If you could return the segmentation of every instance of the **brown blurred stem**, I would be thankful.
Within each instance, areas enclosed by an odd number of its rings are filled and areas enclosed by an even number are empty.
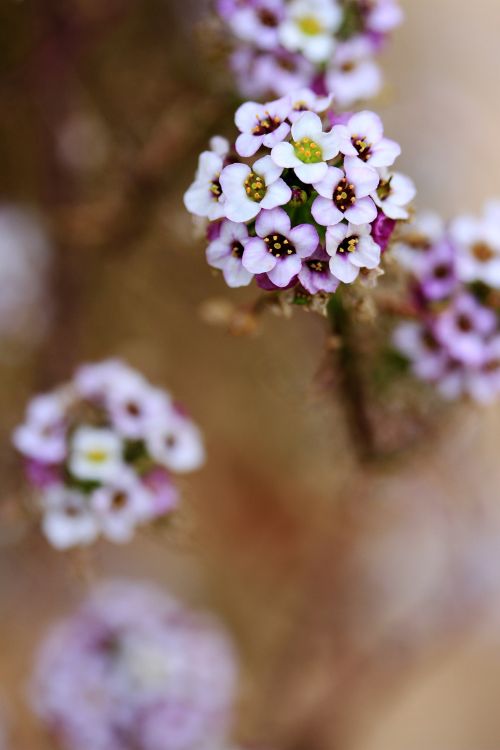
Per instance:
[[[334,365],[338,373],[341,396],[341,403],[346,415],[346,421],[352,440],[353,446],[360,461],[365,462],[373,460],[377,457],[376,443],[373,428],[369,417],[365,389],[361,373],[361,362],[350,315],[339,293],[333,295],[328,305],[328,317],[332,333],[338,344],[334,350]]]

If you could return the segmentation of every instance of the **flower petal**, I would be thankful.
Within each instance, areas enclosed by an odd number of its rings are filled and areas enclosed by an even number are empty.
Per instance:
[[[273,159],[270,155],[266,155],[254,163],[252,170],[254,173],[264,178],[267,187],[273,184],[282,174],[283,170]]]
[[[291,188],[281,179],[278,179],[268,188],[265,196],[259,205],[264,209],[271,209],[285,204],[289,202],[292,196]]]
[[[353,115],[350,119],[347,126],[351,136],[357,136],[362,138],[366,138],[369,143],[373,145],[379,142],[383,136],[383,125],[379,116],[373,112],[369,111],[363,111]]]
[[[253,238],[246,244],[242,259],[242,263],[245,269],[253,274],[258,273],[262,273],[270,271],[276,265],[277,261],[272,254],[270,254],[264,242],[259,238]]]
[[[334,189],[344,176],[344,172],[340,169],[333,167],[329,167],[325,176],[322,180],[313,183],[313,187],[319,194],[319,195],[332,200]]]
[[[318,224],[325,226],[332,226],[338,224],[344,218],[342,213],[337,208],[332,201],[319,195],[312,205],[311,210],[312,215]]]
[[[302,265],[299,257],[295,255],[296,256],[291,256],[283,260],[278,261],[273,269],[267,273],[270,279],[276,286],[281,287],[287,286],[294,276],[298,274]]]
[[[330,261],[330,271],[334,276],[344,283],[351,283],[356,279],[359,274],[359,269],[351,264],[348,259],[337,253]]]
[[[256,222],[256,231],[259,237],[263,238],[273,233],[278,233],[286,236],[290,230],[291,226],[290,216],[281,208],[275,208],[271,210],[263,210],[259,215]]]
[[[238,136],[235,145],[235,147],[238,154],[243,157],[250,157],[256,153],[260,147],[263,141],[263,137],[253,135],[250,133],[243,133]]]
[[[228,286],[232,288],[236,288],[249,285],[254,275],[247,270],[246,270],[239,259],[231,257],[228,260],[223,272],[224,278]]]
[[[317,248],[319,241],[318,231],[310,224],[303,224],[293,228],[289,233],[288,237],[294,246],[299,257],[304,258],[311,256]]]
[[[377,209],[372,199],[368,197],[364,197],[356,201],[354,205],[346,210],[345,215],[349,222],[355,225],[360,225],[373,222],[377,216]]]
[[[328,169],[326,162],[321,162],[313,164],[307,164],[301,163],[295,166],[295,172],[298,178],[304,183],[309,184],[319,182],[326,176]]]
[[[380,180],[380,175],[374,168],[364,163],[359,158],[347,157],[344,162],[344,166],[348,180],[355,185],[356,191],[356,197],[361,198],[367,196],[374,192],[379,184]]]

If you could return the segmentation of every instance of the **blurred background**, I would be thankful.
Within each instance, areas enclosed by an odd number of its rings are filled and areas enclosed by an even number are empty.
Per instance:
[[[252,291],[228,290],[204,263],[203,241],[195,238],[181,199],[210,134],[231,132],[231,81],[210,58],[210,26],[202,25],[209,4],[193,0],[2,0],[0,7],[0,203],[29,211],[51,249],[50,271],[36,271],[44,290],[19,286],[23,312],[10,308],[12,327],[0,341],[0,708],[15,750],[52,748],[26,702],[26,689],[37,644],[54,618],[76,606],[92,580],[116,575],[157,581],[190,603],[215,609],[231,628],[242,656],[242,683],[234,739],[242,745],[339,750],[496,750],[500,743],[500,524],[499,411],[459,407],[444,411],[404,455],[372,467],[359,466],[335,388],[322,373],[326,329],[320,317],[296,313],[292,322],[268,315],[256,337],[234,337],[206,323],[206,299],[252,300]],[[31,395],[67,379],[77,363],[119,355],[185,403],[205,432],[209,459],[203,471],[185,481],[183,510],[171,531],[145,532],[127,548],[102,544],[92,551],[83,576],[81,558],[52,551],[25,512],[25,486],[9,437]],[[418,183],[418,207],[437,210],[447,218],[467,210],[477,212],[486,198],[500,195],[498,72],[500,65],[500,7],[497,0],[401,0],[407,16],[382,60],[388,85],[374,107],[383,115],[388,135],[402,143],[401,169]],[[381,432],[389,428],[392,404],[378,414]],[[29,307],[22,329],[37,335],[18,338],[15,330]]]

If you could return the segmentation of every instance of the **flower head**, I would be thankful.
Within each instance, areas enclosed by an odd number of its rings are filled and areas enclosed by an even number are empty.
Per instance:
[[[305,57],[315,63],[327,62],[335,47],[335,40],[333,34],[339,27],[342,19],[342,12],[337,0],[292,0],[288,5],[286,16],[278,31],[279,38],[284,47],[292,51],[301,51]]]
[[[197,750],[202,747],[223,747],[231,718],[236,682],[236,661],[231,641],[220,624],[211,616],[191,611],[159,590],[146,584],[113,581],[102,585],[93,591],[73,615],[53,627],[41,647],[31,688],[33,706],[43,722],[65,749],[122,750],[125,746],[143,750]]]
[[[361,268],[373,269],[379,266],[381,253],[380,247],[374,241],[367,226],[357,226],[350,224],[342,223],[328,227],[326,235],[326,249],[330,259],[329,265],[331,273],[340,281],[347,283],[351,283],[357,278]]]
[[[200,432],[191,420],[174,405],[167,393],[151,386],[141,375],[118,360],[109,360],[99,364],[82,366],[68,385],[50,394],[35,397],[28,407],[25,423],[13,433],[14,446],[27,458],[27,476],[38,490],[43,530],[50,542],[58,548],[91,543],[101,534],[112,541],[125,542],[132,537],[136,527],[172,510],[176,506],[178,497],[170,474],[191,471],[203,464],[204,452]]]
[[[312,215],[318,223],[324,226],[333,226],[345,219],[352,224],[360,225],[373,222],[378,214],[372,195],[379,185],[380,179],[377,172],[354,157],[347,157],[344,162],[344,169],[330,166],[324,179],[314,185],[319,195],[312,207]]]
[[[224,164],[225,153],[221,153],[221,139],[217,139],[212,150],[203,152],[200,156],[195,180],[185,194],[184,199],[185,206],[189,212],[202,217],[206,217],[210,220],[215,220],[224,216],[224,210],[221,199],[222,192],[219,180]]]
[[[253,102],[247,102],[241,105],[235,115],[235,122],[241,134],[237,138],[235,145],[237,153],[241,156],[246,157],[253,156],[262,145],[271,148],[284,139],[290,131],[290,125],[287,121],[291,108],[290,98],[286,96],[275,101],[264,104],[260,104]]]
[[[293,168],[296,175],[302,182],[309,184],[322,180],[326,175],[328,168],[327,162],[339,153],[339,144],[337,134],[333,129],[326,133],[323,130],[323,125],[319,116],[313,112],[304,112],[293,124],[291,129],[292,141],[279,143],[273,148],[271,155],[274,162],[281,167]]]

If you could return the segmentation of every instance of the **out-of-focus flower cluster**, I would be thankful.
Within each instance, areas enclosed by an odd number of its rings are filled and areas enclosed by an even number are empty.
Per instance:
[[[295,287],[296,300],[304,300],[318,293],[330,295],[335,292],[340,282],[347,284],[377,268],[397,222],[408,218],[407,204],[414,198],[415,189],[410,179],[390,169],[400,153],[399,144],[384,137],[382,122],[376,114],[366,111],[337,118],[330,110],[323,119],[320,115],[330,109],[331,97],[318,97],[308,88],[266,104],[247,102],[236,111],[235,120],[239,134],[233,147],[223,138],[213,138],[210,150],[201,154],[195,181],[185,194],[185,204],[190,213],[209,220],[207,258],[209,265],[221,270],[228,286],[236,287],[248,285],[253,278],[265,291]]]
[[[402,22],[402,12],[397,0],[218,0],[216,8],[232,42],[231,67],[235,74],[239,91],[246,98],[260,99],[285,95],[298,88],[311,87],[318,93],[332,92],[338,105],[345,108],[379,94],[382,83],[382,76],[375,59],[390,32]]]
[[[187,609],[152,586],[122,582],[110,582],[99,587],[73,616],[53,628],[41,649],[32,688],[33,707],[65,750],[114,750],[219,750],[225,746],[235,692],[237,671],[233,648],[224,630],[213,618]]]
[[[47,291],[50,270],[51,248],[45,231],[35,215],[26,210],[8,205],[2,205],[0,209],[0,340],[3,353],[10,348],[22,348],[36,345],[46,332],[50,321],[50,309]]]
[[[58,549],[91,543],[101,534],[113,542],[129,542],[136,527],[171,512],[178,504],[178,492],[171,475],[196,470],[204,461],[204,450],[199,430],[167,393],[151,385],[141,375],[118,360],[110,360],[101,363],[81,366],[70,383],[50,393],[33,398],[28,407],[25,421],[14,433],[14,445],[25,456],[28,480],[39,490],[43,530],[50,542]]]
[[[413,225],[409,226],[393,251],[412,274],[411,291],[419,320],[399,324],[394,334],[395,347],[411,362],[412,371],[418,378],[435,384],[442,395],[450,399],[466,396],[483,403],[491,403],[500,393],[500,339],[499,320],[500,298],[500,201],[487,204],[482,217],[464,216],[455,219],[447,226],[434,214],[422,214]]]

